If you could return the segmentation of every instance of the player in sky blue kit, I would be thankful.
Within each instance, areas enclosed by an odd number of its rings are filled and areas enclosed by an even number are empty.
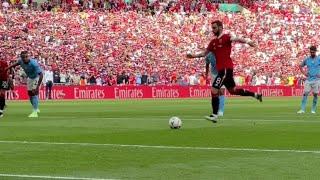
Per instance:
[[[314,93],[313,94],[313,101],[312,106],[311,113],[314,114],[316,113],[316,109],[318,97],[320,81],[320,57],[316,55],[317,49],[315,46],[311,46],[310,49],[310,56],[303,61],[299,67],[301,72],[305,75],[307,79],[305,80],[304,87],[304,92],[301,104],[301,109],[296,113],[300,114],[305,113],[306,108],[307,98],[310,92]],[[303,67],[307,66],[307,71],[304,71]]]
[[[36,59],[32,59],[28,57],[28,52],[26,51],[22,51],[20,55],[20,59],[15,63],[8,67],[7,69],[13,68],[20,65],[25,72],[28,78],[27,81],[27,87],[29,98],[33,108],[33,112],[28,116],[32,118],[38,117],[38,113],[40,112],[38,107],[39,105],[39,98],[38,96],[39,92],[39,88],[42,82],[43,78],[43,74],[41,69]]]
[[[216,68],[216,60],[214,54],[210,52],[205,58],[206,64],[206,79],[208,76],[209,70],[209,66],[212,66],[210,67],[211,75],[211,79],[214,80],[218,74],[218,72]],[[219,105],[218,116],[223,116],[224,114],[224,109],[225,99],[224,92],[225,94],[225,89],[223,86],[220,90],[219,95]]]

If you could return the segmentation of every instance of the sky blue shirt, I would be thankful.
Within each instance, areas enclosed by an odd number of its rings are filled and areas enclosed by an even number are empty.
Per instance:
[[[37,78],[42,71],[39,65],[35,59],[30,59],[29,63],[27,64],[26,64],[21,60],[23,59],[19,59],[18,62],[18,63],[22,68],[25,72],[28,78],[33,79]]]
[[[211,74],[215,76],[218,74],[216,67],[216,59],[214,54],[210,52],[206,57],[205,60],[207,64],[210,64]]]
[[[307,71],[308,77],[307,75],[307,80],[311,81],[318,80],[320,79],[320,77],[317,76],[320,76],[320,57],[318,56],[314,58],[310,57],[306,58],[301,64],[301,67],[307,66]]]

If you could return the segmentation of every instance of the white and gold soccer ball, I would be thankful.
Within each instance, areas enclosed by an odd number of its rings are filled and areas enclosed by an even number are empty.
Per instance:
[[[180,118],[178,117],[171,117],[169,120],[169,125],[171,129],[177,129],[181,128],[182,124],[182,122]]]

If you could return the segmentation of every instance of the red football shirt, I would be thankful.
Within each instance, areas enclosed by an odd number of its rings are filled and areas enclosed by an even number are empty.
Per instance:
[[[3,81],[7,81],[8,79],[8,75],[9,77],[8,73],[9,72],[4,70],[8,67],[8,63],[6,61],[2,60],[0,60],[0,80]]]
[[[216,60],[216,67],[218,71],[225,69],[233,69],[233,63],[231,57],[230,58],[232,45],[231,36],[228,34],[223,34],[222,36],[214,39],[210,42],[207,48],[207,50],[213,53],[214,53]]]

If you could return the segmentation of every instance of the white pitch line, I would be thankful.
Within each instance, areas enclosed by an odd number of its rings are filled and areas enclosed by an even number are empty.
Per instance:
[[[298,153],[307,153],[320,154],[320,150],[305,150],[285,149],[265,149],[245,148],[239,148],[219,147],[204,147],[172,146],[151,145],[146,145],[126,144],[108,144],[88,143],[82,143],[62,142],[45,142],[25,141],[0,141],[0,143],[5,144],[32,144],[53,145],[65,145],[86,146],[100,146],[119,147],[140,148],[164,149],[174,149],[195,150],[206,150],[227,151],[240,151],[261,152],[277,152]]]
[[[10,177],[27,178],[31,178],[48,179],[55,179],[72,180],[115,180],[113,179],[109,179],[93,178],[89,178],[73,177],[69,177],[53,176],[46,176],[34,175],[30,175],[14,174],[0,174],[0,177]]]

